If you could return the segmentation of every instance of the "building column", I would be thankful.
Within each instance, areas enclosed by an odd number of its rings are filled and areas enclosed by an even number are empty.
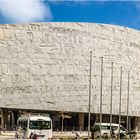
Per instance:
[[[140,130],[140,117],[135,117],[134,129],[136,130]]]
[[[13,111],[11,111],[11,125],[14,126],[15,124],[15,120]]]
[[[6,130],[8,123],[8,110],[4,109],[2,109],[3,113],[3,128],[5,128]]]
[[[128,130],[131,130],[131,117],[128,117]]]
[[[100,114],[96,114],[95,117],[95,122],[98,123],[100,122]]]
[[[1,119],[0,125],[0,129],[3,128],[4,124],[3,123],[3,112],[1,108],[0,110],[0,121]]]
[[[79,126],[80,130],[84,130],[84,113],[79,113]]]
[[[1,109],[1,129],[5,128],[4,127],[4,118],[3,113],[3,109]]]

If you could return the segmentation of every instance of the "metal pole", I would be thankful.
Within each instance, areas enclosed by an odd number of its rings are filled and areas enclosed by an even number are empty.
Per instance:
[[[127,130],[129,130],[129,91],[130,79],[130,71],[128,71],[128,88],[127,101]]]
[[[91,100],[91,74],[92,70],[91,72],[92,68],[92,51],[90,51],[90,73],[89,77],[90,75],[89,80],[89,104],[88,117],[88,140],[90,139],[90,114]]]
[[[101,77],[100,90],[100,140],[102,136],[101,135],[101,130],[102,116],[102,85],[103,81],[102,83],[103,79],[103,57],[101,57]]]
[[[113,86],[113,61],[111,64],[111,92],[110,105],[110,137],[111,139],[112,130],[111,126],[112,122],[112,100]]]
[[[122,87],[122,68],[121,66],[120,73],[120,96],[119,109],[119,131],[118,136],[120,140],[120,131],[121,117],[121,101]]]

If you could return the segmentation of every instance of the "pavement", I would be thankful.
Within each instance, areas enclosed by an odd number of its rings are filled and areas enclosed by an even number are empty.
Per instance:
[[[80,137],[81,138],[88,138],[88,132],[86,131],[80,131],[82,132],[77,131],[71,132],[73,131],[62,132],[64,133],[59,132],[55,132],[57,131],[53,132],[53,139],[58,140],[64,138],[76,138],[76,132]],[[4,132],[2,131],[0,135],[0,140],[6,140],[6,138],[10,139],[14,139],[15,137],[15,131],[8,131]],[[136,136],[136,138],[134,139],[140,140],[140,131]]]
[[[4,132],[2,131],[0,135],[3,136],[15,136],[15,131],[8,131]]]
[[[88,138],[88,132],[86,131],[80,131],[82,132],[77,131],[71,132],[73,131],[70,131],[66,132],[62,132],[64,133],[58,132],[53,132],[53,138],[75,138],[76,136],[77,135],[82,138]]]
[[[75,138],[76,136],[76,134],[80,136],[79,137],[83,138],[87,138],[88,136],[88,135],[87,131],[80,131],[82,132],[77,131],[71,132],[73,131],[69,131],[65,132],[61,133],[63,132],[53,132],[53,136],[54,140],[56,137],[56,139],[63,138]],[[4,132],[2,131],[0,136],[3,137],[10,137],[14,138],[15,136],[15,131],[8,131]]]
[[[87,139],[88,135],[87,131],[83,131],[81,132],[77,131],[73,132],[72,131],[68,131],[66,132],[62,132],[64,133],[58,132],[53,132],[53,140],[69,139],[73,139],[76,138],[76,133],[78,133],[82,139],[85,138]],[[11,131],[7,131],[5,132],[1,132],[0,139],[1,140],[16,140],[15,137],[15,132],[13,131],[9,132]],[[140,133],[138,133],[135,139],[136,140],[140,140]],[[133,139],[128,139],[131,140]]]

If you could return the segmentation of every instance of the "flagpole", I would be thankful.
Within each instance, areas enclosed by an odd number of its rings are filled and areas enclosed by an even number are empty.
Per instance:
[[[112,123],[112,100],[113,86],[113,61],[111,64],[111,92],[110,105],[110,137],[111,139],[112,131],[111,125]]]
[[[91,101],[91,80],[92,66],[92,51],[90,51],[90,69],[89,82],[89,103],[88,116],[88,140],[90,139],[90,115]]]
[[[120,131],[121,117],[121,101],[122,87],[122,68],[121,66],[120,73],[120,95],[119,108],[119,133],[118,134],[120,140]]]
[[[103,57],[101,57],[101,77],[100,90],[100,140],[102,136],[101,135],[101,130],[102,116],[102,92],[103,88],[102,90],[103,77]]]
[[[129,91],[130,79],[130,71],[128,71],[128,88],[127,101],[127,130],[129,130]]]

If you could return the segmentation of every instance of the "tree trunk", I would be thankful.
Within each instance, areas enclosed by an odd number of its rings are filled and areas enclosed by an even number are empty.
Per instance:
[[[94,133],[93,132],[91,133],[92,139],[94,139]]]
[[[63,133],[64,121],[64,114],[62,112],[62,118],[61,129],[61,133]]]

